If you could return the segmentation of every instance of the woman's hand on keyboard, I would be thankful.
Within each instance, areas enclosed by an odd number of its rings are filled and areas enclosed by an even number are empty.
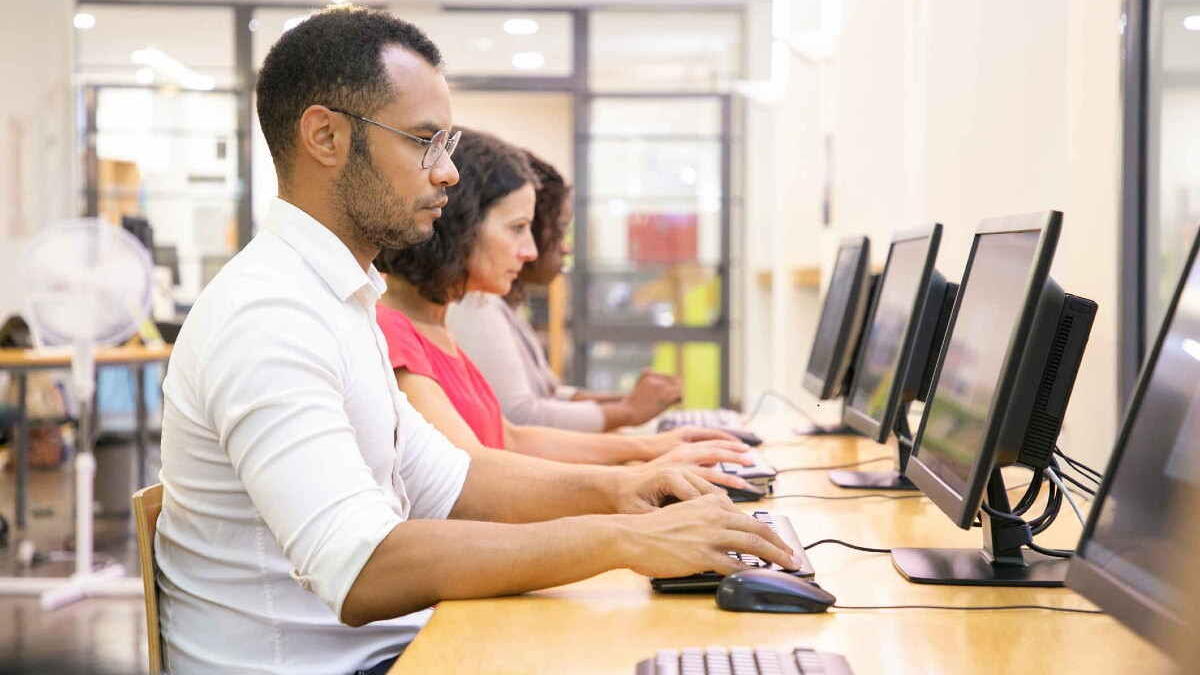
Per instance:
[[[794,567],[793,552],[769,526],[738,510],[724,494],[708,494],[701,497],[665,507],[651,513],[622,517],[627,536],[618,537],[628,567],[641,574],[653,577],[676,577],[707,571],[729,574],[746,566],[729,556],[728,552],[748,553],[786,568]]]
[[[726,473],[713,465],[723,462],[733,463],[745,466],[752,466],[755,461],[746,455],[750,447],[740,443],[719,440],[679,445],[649,463],[651,465],[691,465],[698,474],[711,482],[737,489],[755,490],[748,482],[734,474]]]
[[[652,447],[652,453],[656,456],[664,454],[684,443],[694,443],[708,441],[723,441],[736,445],[745,445],[735,437],[727,432],[716,429],[686,426],[656,434],[647,438]],[[745,446],[747,450],[750,446]]]

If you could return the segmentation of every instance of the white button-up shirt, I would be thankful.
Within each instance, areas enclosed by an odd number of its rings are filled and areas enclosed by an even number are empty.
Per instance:
[[[403,519],[445,519],[460,494],[468,469],[469,457],[426,422],[398,389],[375,317],[375,304],[386,286],[373,267],[364,273],[349,250],[335,235],[297,207],[276,199],[264,230],[213,279],[192,308],[174,347],[164,386],[165,400],[161,447],[164,502],[156,537],[161,625],[170,673],[352,673],[398,653],[428,617],[427,611],[354,629],[339,622],[342,603],[362,567],[383,538]]]

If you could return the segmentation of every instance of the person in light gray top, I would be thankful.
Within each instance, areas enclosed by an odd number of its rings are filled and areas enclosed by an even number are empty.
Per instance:
[[[570,189],[554,166],[527,152],[531,164],[539,180],[532,228],[539,258],[526,264],[508,296],[471,292],[447,312],[447,324],[455,339],[493,388],[506,418],[515,424],[545,426],[578,431],[606,431],[624,426],[642,424],[681,399],[682,389],[678,378],[648,371],[642,374],[628,395],[589,392],[563,385],[550,368],[535,333],[521,310],[525,299],[524,284],[547,285],[561,274],[564,258],[569,252],[564,235],[573,218]]]

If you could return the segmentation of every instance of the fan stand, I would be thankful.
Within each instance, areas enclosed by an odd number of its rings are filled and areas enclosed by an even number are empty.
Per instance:
[[[53,610],[92,596],[108,596],[131,597],[144,594],[141,579],[125,577],[125,566],[115,563],[94,567],[94,509],[93,500],[96,463],[92,447],[91,403],[94,392],[94,358],[93,345],[87,341],[76,343],[72,357],[73,389],[79,403],[79,435],[75,460],[75,573],[68,577],[0,577],[0,595],[27,595],[40,594],[40,605],[43,610]]]
[[[70,294],[79,301],[70,311],[76,323],[73,330],[71,367],[73,390],[79,405],[79,433],[75,463],[75,573],[68,577],[41,577],[27,576],[0,578],[0,595],[40,595],[40,604],[43,610],[56,609],[91,596],[119,596],[134,597],[143,595],[142,579],[125,577],[124,565],[110,564],[98,568],[94,567],[94,481],[96,463],[92,445],[92,404],[95,391],[95,360],[97,307],[104,300],[92,275],[100,254],[100,244],[97,238],[101,232],[111,232],[114,236],[132,241],[132,237],[121,230],[104,230],[110,226],[99,221],[92,221],[85,224],[85,232],[91,236],[85,246],[85,267],[66,277],[65,286],[52,289],[51,293]],[[39,336],[39,325],[31,321],[36,345],[44,344]],[[148,255],[143,251],[143,259],[148,261]]]

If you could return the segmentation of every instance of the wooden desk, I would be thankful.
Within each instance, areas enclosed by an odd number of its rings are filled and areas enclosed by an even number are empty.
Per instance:
[[[647,579],[623,569],[577,583],[516,597],[440,603],[432,618],[391,671],[393,675],[440,673],[633,673],[635,664],[662,648],[719,645],[768,645],[780,648],[802,645],[844,654],[858,675],[908,673],[919,674],[1104,673],[1166,672],[1167,660],[1108,616],[1066,614],[1040,610],[975,611],[927,610],[834,610],[817,616],[735,613],[718,610],[711,596],[664,596],[652,594]],[[789,515],[804,542],[832,536],[868,546],[977,547],[981,542],[979,531],[960,531],[928,499],[826,501],[786,497],[745,505],[747,509],[766,508]],[[950,587],[909,584],[894,570],[888,555],[863,553],[825,544],[809,552],[821,584],[848,605],[940,604],[957,605],[1037,604],[1085,608],[1094,607],[1068,589],[1019,589]],[[865,440],[847,437],[820,437],[765,448],[766,456],[779,468],[836,464],[888,454],[884,448]],[[824,471],[783,473],[776,484],[776,494],[853,494],[829,484]],[[1081,528],[1071,513],[1063,513],[1038,542],[1072,549]],[[1023,474],[1014,472],[1009,484],[1025,482]]]
[[[25,529],[27,522],[27,503],[29,428],[27,405],[28,372],[39,370],[71,368],[71,348],[33,349],[0,349],[0,369],[11,372],[17,387],[17,416],[15,424],[16,484],[16,529]],[[143,370],[146,363],[168,361],[172,347],[165,345],[160,347],[129,346],[100,348],[95,351],[96,368],[108,366],[130,366],[134,368],[135,398],[136,446],[138,453],[138,489],[146,485],[145,467],[147,450],[145,434],[147,427]]]

